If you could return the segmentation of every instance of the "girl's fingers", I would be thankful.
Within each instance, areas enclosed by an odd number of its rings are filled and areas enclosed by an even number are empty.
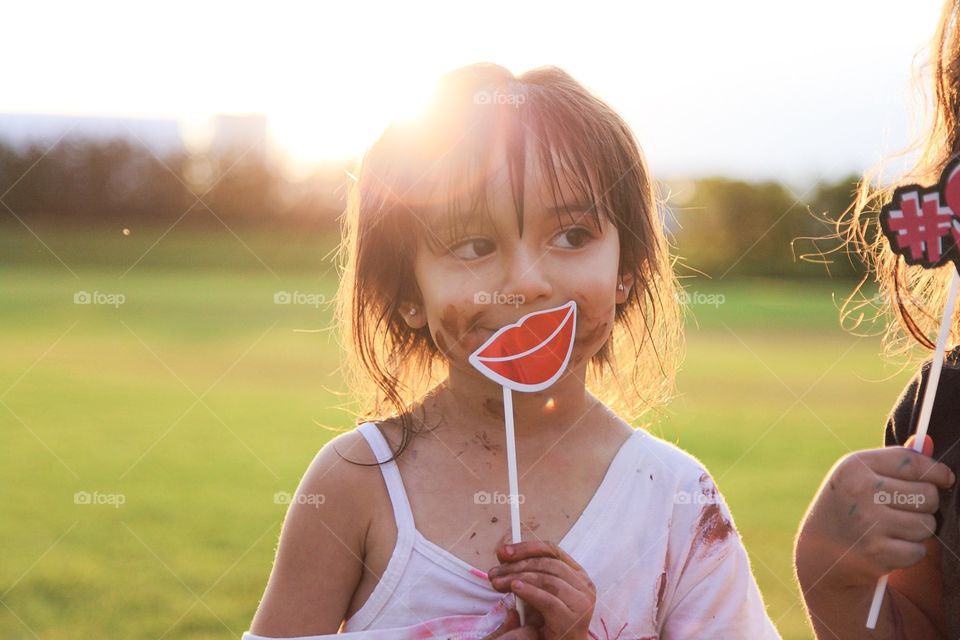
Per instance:
[[[922,450],[922,454],[929,457],[933,456],[934,448],[934,444],[932,439],[929,435],[925,435]],[[916,440],[916,434],[910,436],[903,446],[909,448],[914,448],[914,444]]]
[[[549,541],[535,540],[529,540],[515,543],[499,545],[496,550],[498,559],[503,563],[513,562],[538,556],[555,558],[579,571],[583,571],[582,567],[564,550],[557,544]]]
[[[497,591],[505,592],[514,591],[518,597],[526,599],[521,593],[513,589],[518,582],[526,583],[546,592],[562,604],[566,612],[560,612],[569,615],[575,608],[578,602],[584,597],[582,593],[564,581],[551,575],[524,572],[524,573],[511,574],[496,580],[494,587]],[[537,606],[545,618],[549,618],[551,613]]]
[[[553,575],[573,585],[582,585],[584,581],[582,575],[569,565],[561,560],[551,557],[534,557],[499,565],[488,572],[491,582],[495,577],[522,572],[534,572]]]
[[[935,513],[939,505],[939,493],[937,487],[928,482],[918,482],[902,480],[896,478],[880,477],[875,483],[872,498],[875,504],[887,506],[895,510],[917,513]]]
[[[948,488],[953,485],[955,479],[952,472],[948,466],[911,449],[900,447],[888,447],[888,448],[858,452],[854,457],[865,465],[877,475],[909,481],[920,481],[932,483],[943,488]]]
[[[545,589],[542,585],[532,584],[524,580],[514,580],[511,584],[511,589],[517,596],[539,609],[547,620],[575,620],[578,615],[559,597],[549,590]]]
[[[892,511],[884,519],[880,533],[890,538],[911,542],[923,542],[934,534],[936,526],[936,520],[934,516],[928,513],[908,513],[900,511]]]
[[[545,623],[544,617],[536,607],[534,607],[529,603],[525,603],[525,626],[530,626],[537,629],[541,629]]]
[[[885,538],[878,541],[874,544],[871,554],[874,562],[885,567],[884,573],[888,573],[893,570],[910,567],[919,562],[926,554],[926,547],[921,543],[889,538]]]
[[[503,564],[491,570],[491,583],[496,590],[502,592],[512,592],[538,612],[544,621],[542,626],[558,637],[568,637],[571,631],[578,637],[585,637],[596,600],[596,588],[586,571],[564,550],[554,543],[540,540],[533,540],[499,545],[496,550],[498,558]]]

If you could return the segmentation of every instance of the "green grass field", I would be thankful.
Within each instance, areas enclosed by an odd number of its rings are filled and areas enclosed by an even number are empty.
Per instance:
[[[248,627],[269,572],[285,506],[274,501],[275,492],[292,492],[313,455],[332,435],[320,425],[349,426],[348,398],[341,396],[335,335],[314,331],[328,325],[329,308],[273,304],[277,290],[333,297],[337,274],[324,259],[336,238],[247,232],[211,234],[175,229],[144,256],[163,231],[36,231],[43,243],[20,227],[0,227],[0,401],[2,497],[0,591],[0,638],[237,638]],[[772,616],[785,638],[810,638],[791,571],[792,538],[799,519],[827,468],[844,452],[880,443],[884,418],[910,373],[881,363],[878,340],[853,338],[839,328],[833,293],[846,294],[847,282],[699,282],[687,283],[696,292],[723,294],[722,305],[695,304],[676,399],[653,430],[699,457],[714,474],[732,509]],[[79,291],[126,297],[121,305],[73,303]],[[94,495],[93,504],[76,503],[78,491]]]

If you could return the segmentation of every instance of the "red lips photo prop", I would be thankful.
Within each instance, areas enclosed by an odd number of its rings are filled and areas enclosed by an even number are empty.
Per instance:
[[[503,394],[505,430],[511,522],[511,536],[514,543],[521,542],[521,534],[519,505],[520,501],[512,399],[512,391],[533,392],[546,390],[562,375],[571,357],[576,327],[576,303],[572,300],[560,306],[527,314],[514,323],[501,328],[469,356],[469,362],[485,376],[501,385]],[[521,625],[525,619],[525,602],[518,597],[516,603]]]
[[[571,300],[563,305],[550,309],[527,314],[515,323],[503,327],[495,333],[469,357],[470,363],[487,377],[515,391],[532,392],[544,390],[553,384],[564,371],[571,355],[576,327],[576,302]]]

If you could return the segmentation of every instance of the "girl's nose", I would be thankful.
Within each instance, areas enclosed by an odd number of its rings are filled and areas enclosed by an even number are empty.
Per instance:
[[[507,272],[504,279],[505,283],[504,290],[512,295],[518,305],[527,304],[535,301],[540,298],[549,298],[552,294],[552,286],[545,273],[543,254],[524,248],[520,248],[512,253],[511,260],[507,262]]]

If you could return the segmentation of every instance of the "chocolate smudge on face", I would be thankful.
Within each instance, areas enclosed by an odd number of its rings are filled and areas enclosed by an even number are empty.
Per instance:
[[[455,305],[449,304],[445,307],[441,317],[441,325],[444,330],[455,339],[459,339],[459,317]]]
[[[444,341],[444,352],[448,355],[454,346],[459,346],[470,353],[476,350],[483,342],[480,331],[477,327],[479,320],[479,313],[471,321],[461,324],[461,317],[454,304],[447,304],[441,316],[441,326],[444,332],[454,341],[454,345],[449,345]]]
[[[595,314],[588,314],[587,310],[592,306],[586,302],[587,298],[581,291],[574,291],[573,298],[577,303],[578,317],[578,326],[587,327],[593,327],[586,331],[579,331],[575,337],[574,352],[571,361],[571,368],[576,368],[595,354],[593,344],[606,334],[610,326],[610,318],[616,307],[615,303],[606,311]],[[595,322],[593,318],[604,319]]]
[[[472,353],[478,349],[489,337],[489,335],[484,335],[483,330],[477,327],[478,320],[474,320],[466,329],[465,333],[461,337],[460,341],[465,351]]]
[[[583,350],[589,348],[605,334],[610,323],[605,321],[598,324],[588,332],[580,336],[575,339],[575,351],[579,354],[573,359],[574,367],[578,366],[586,359],[593,356]]]
[[[609,324],[606,320],[594,326],[589,332],[582,336],[579,340],[583,345],[590,345],[599,339],[606,332]]]

